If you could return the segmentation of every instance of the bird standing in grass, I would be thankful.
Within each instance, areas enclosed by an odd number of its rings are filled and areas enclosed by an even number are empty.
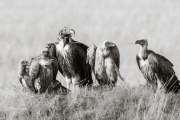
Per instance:
[[[65,77],[67,85],[67,88],[70,89],[70,84],[73,83],[73,89],[77,85],[81,86],[90,85],[93,83],[91,73],[91,68],[89,64],[86,64],[87,50],[88,47],[84,44],[73,40],[72,37],[75,33],[76,32],[72,29],[69,29],[66,27],[62,29],[59,34],[58,40],[55,44],[56,46],[56,56],[58,60],[59,67],[61,68],[61,72]]]
[[[29,74],[31,78],[36,91],[36,92],[40,93],[45,92],[48,87],[55,78],[53,78],[54,74],[53,75],[54,71],[53,73],[53,67],[52,63],[54,62],[53,57],[52,59],[49,55],[49,52],[47,48],[43,50],[41,55],[37,57],[33,58],[32,59],[30,65]]]
[[[117,83],[118,76],[122,81],[123,79],[119,73],[120,59],[120,55],[119,50],[115,44],[109,41],[105,41],[97,47],[94,45],[90,46],[87,53],[87,58],[86,62],[88,62],[91,66],[94,71],[95,76],[102,89],[102,85],[105,84],[111,86],[115,86],[116,81]]]
[[[32,81],[30,76],[29,75],[29,65],[28,61],[27,61],[23,59],[21,59],[19,63],[18,72],[19,80],[23,87],[32,91],[34,91],[35,90],[33,84],[32,86]]]
[[[113,87],[114,87],[117,81],[118,77],[123,81],[124,81],[123,77],[120,75],[119,68],[114,61],[113,57],[116,57],[115,59],[119,59],[117,57],[120,56],[119,53],[118,47],[116,50],[113,49],[117,47],[116,46],[114,43],[108,41],[104,41],[106,42],[103,42],[102,47],[102,54],[105,61],[104,64],[105,64],[105,68],[107,75],[109,83],[110,86]],[[115,52],[118,56],[113,56],[113,53],[112,55],[113,51],[115,51],[114,54]],[[111,51],[112,48],[112,52]],[[120,60],[116,60],[118,61]]]
[[[177,93],[179,88],[180,88],[179,81],[177,77],[173,68],[173,64],[166,58],[164,56],[157,54],[151,50],[148,49],[148,41],[145,39],[141,39],[143,40],[138,40],[134,43],[137,44],[139,44],[141,46],[139,51],[136,57],[136,59],[138,66],[144,77],[147,81],[148,86],[151,86],[155,92],[158,88],[163,88],[167,91],[165,92],[172,92]]]

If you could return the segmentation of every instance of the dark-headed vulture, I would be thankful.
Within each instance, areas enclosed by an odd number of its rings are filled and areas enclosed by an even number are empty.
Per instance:
[[[143,40],[138,40],[134,43],[141,45],[140,49],[136,57],[137,63],[140,70],[143,73],[144,77],[147,81],[148,86],[151,86],[155,92],[157,89],[158,88],[164,88],[166,92],[172,92],[177,93],[179,88],[180,88],[178,79],[173,68],[173,65],[168,59],[161,55],[157,54],[151,50],[148,49],[148,41],[145,39],[141,39]]]
[[[19,80],[23,87],[29,90],[34,91],[35,91],[33,84],[32,86],[32,81],[29,75],[29,65],[28,61],[27,61],[23,59],[21,59],[19,63],[18,72]]]
[[[70,90],[63,86],[62,85],[58,80],[56,80],[52,82],[51,83],[48,88],[47,91],[48,94],[58,94],[58,93],[66,95],[67,93],[72,92]]]
[[[62,73],[65,77],[68,89],[70,88],[70,84],[73,83],[73,86],[77,85],[81,86],[90,85],[93,83],[91,73],[91,68],[89,64],[86,64],[87,51],[88,47],[84,44],[73,40],[72,37],[75,33],[75,31],[71,29],[69,29],[65,27],[60,31],[58,41],[55,43],[56,47],[56,56],[58,60],[59,65],[62,71]]]
[[[37,57],[33,58],[32,59],[30,65],[29,74],[33,82],[34,87],[36,91],[36,92],[40,93],[45,92],[51,83],[52,82],[57,79],[55,79],[55,78],[57,74],[57,72],[54,72],[54,67],[56,66],[53,66],[53,65],[55,61],[52,56],[51,58],[49,55],[50,55],[48,49],[49,48],[47,48],[43,50],[41,55]]]
[[[119,76],[122,81],[123,79],[119,73],[120,59],[120,55],[119,50],[115,44],[111,42],[107,41],[105,41],[97,47],[94,45],[90,46],[88,50],[87,59],[87,61],[93,68],[94,66],[94,70],[95,76],[98,82],[101,86],[101,88],[103,84],[110,85],[110,86],[114,86],[117,81],[117,80]]]

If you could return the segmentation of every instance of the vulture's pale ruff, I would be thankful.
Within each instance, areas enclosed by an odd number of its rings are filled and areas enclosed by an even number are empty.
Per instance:
[[[148,86],[151,86],[155,92],[157,89],[158,88],[163,88],[167,91],[165,92],[178,92],[179,87],[180,88],[178,79],[173,68],[173,65],[169,60],[162,56],[158,54],[157,54],[151,50],[148,49],[148,41],[145,39],[141,39],[143,40],[138,40],[134,43],[141,45],[140,49],[136,57],[137,63],[140,70],[144,76],[144,77],[147,81]]]

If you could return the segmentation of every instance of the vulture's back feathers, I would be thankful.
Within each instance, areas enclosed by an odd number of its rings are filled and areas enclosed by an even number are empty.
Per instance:
[[[90,66],[86,64],[87,50],[88,46],[84,45],[83,43],[77,42],[71,42],[67,44],[64,48],[64,63],[63,67],[65,68],[66,76],[68,76],[70,78],[76,76],[78,74],[80,75],[80,79],[82,80],[86,79],[89,80],[88,84],[92,84],[91,70]],[[83,83],[86,84],[88,83]]]

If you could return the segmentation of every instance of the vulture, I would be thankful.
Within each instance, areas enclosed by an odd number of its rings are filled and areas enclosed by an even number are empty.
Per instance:
[[[61,83],[57,80],[56,80],[52,82],[51,83],[48,88],[47,91],[48,94],[53,94],[51,93],[57,94],[59,92],[62,94],[67,94],[68,92],[72,92],[70,90],[61,85]]]
[[[151,50],[148,49],[148,43],[147,39],[141,39],[143,40],[138,40],[134,43],[137,44],[139,44],[141,46],[139,51],[136,57],[137,64],[144,77],[147,81],[147,85],[153,89],[155,93],[155,91],[160,88],[164,88],[166,92],[172,92],[177,93],[179,88],[180,88],[179,81],[177,77],[173,68],[173,64],[166,58],[163,56],[156,53]]]
[[[91,66],[94,71],[95,76],[102,89],[102,85],[105,84],[109,85],[110,86],[115,86],[115,85],[117,81],[118,77],[122,80],[124,80],[123,79],[120,74],[119,70],[120,62],[120,55],[119,50],[115,44],[109,41],[105,41],[97,47],[94,45],[90,46],[87,53],[87,58],[86,62],[88,62]]]
[[[87,56],[86,63],[90,65],[91,67],[92,72],[95,74],[95,68],[94,70],[95,64],[96,50],[97,49],[96,44],[95,46],[94,44],[90,46],[87,51]]]
[[[29,90],[34,91],[35,91],[33,84],[32,86],[32,81],[30,76],[29,75],[29,65],[28,61],[27,61],[23,59],[21,59],[19,63],[18,70],[18,72],[19,80],[23,87]]]
[[[71,82],[73,84],[73,88],[75,88],[76,85],[79,85],[81,87],[87,85],[92,85],[93,82],[91,74],[91,69],[90,65],[86,63],[87,52],[88,46],[80,42],[74,41],[72,38],[72,37],[75,33],[76,32],[72,29],[69,29],[66,27],[62,29],[59,34],[58,40],[59,41],[55,42],[56,50],[56,56],[58,61],[59,67],[59,69],[65,78],[66,80],[67,87],[69,90]]]
[[[54,63],[57,62],[55,58],[50,56],[50,50],[49,52],[48,48],[45,48],[42,52],[42,54],[40,56],[32,58],[31,61],[29,70],[29,74],[32,80],[32,84],[34,87],[36,92],[41,93],[45,92],[51,83],[52,82],[55,80],[56,80],[57,72],[58,70],[58,66],[54,66],[58,64],[59,63]],[[56,69],[57,67],[57,70],[54,69]]]

